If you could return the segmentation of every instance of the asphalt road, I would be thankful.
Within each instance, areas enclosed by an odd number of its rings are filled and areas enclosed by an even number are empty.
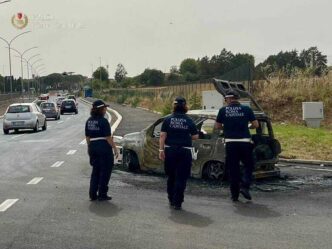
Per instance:
[[[84,140],[84,124],[89,114],[89,108],[80,102],[78,115],[63,115],[60,121],[49,121],[49,130],[36,133],[24,132],[18,134],[0,135],[0,209],[4,202],[10,204],[11,199],[18,200],[5,211],[0,212],[0,248],[28,249],[33,248],[67,248],[88,249],[111,248],[188,248],[192,249],[249,248],[302,248],[331,248],[332,241],[331,234],[332,228],[331,215],[332,199],[331,186],[320,186],[312,185],[294,190],[270,192],[254,191],[254,202],[234,204],[229,201],[228,191],[224,188],[206,186],[198,181],[191,181],[184,205],[184,210],[179,212],[170,209],[164,192],[165,178],[159,176],[135,175],[118,170],[113,173],[109,192],[113,197],[112,202],[89,202],[88,193],[90,169],[86,152],[86,145],[80,143]],[[124,122],[119,126],[118,135],[130,131],[139,130],[155,117],[142,110],[117,107],[118,111],[124,115]],[[319,174],[309,169],[306,174]],[[26,184],[37,177],[34,184]],[[295,168],[292,172],[303,172]],[[211,190],[215,195],[206,194]]]

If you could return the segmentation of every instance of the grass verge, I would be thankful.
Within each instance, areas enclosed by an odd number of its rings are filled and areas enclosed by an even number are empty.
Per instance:
[[[275,136],[280,142],[282,147],[282,157],[290,159],[296,159],[319,160],[325,160],[332,161],[332,131],[324,128],[314,129],[299,125],[292,125],[274,124],[274,128]]]

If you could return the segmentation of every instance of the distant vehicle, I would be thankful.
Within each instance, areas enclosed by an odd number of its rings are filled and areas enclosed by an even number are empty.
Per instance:
[[[68,95],[67,99],[71,99],[74,100],[76,105],[78,105],[78,101],[77,103],[75,95]]]
[[[60,118],[60,111],[56,104],[57,103],[51,102],[45,102],[40,105],[40,109],[41,108],[43,114],[47,117],[45,118],[54,118],[55,120],[59,120]]]
[[[9,130],[15,130],[15,133],[21,129],[33,129],[35,133],[41,128],[46,131],[47,125],[46,117],[41,111],[39,107],[34,103],[17,103],[11,105],[8,107],[3,119],[3,130],[4,134],[9,134]]]
[[[58,107],[62,107],[61,106],[62,101],[66,98],[64,97],[59,97],[56,99],[56,103]]]
[[[49,94],[41,94],[39,97],[40,100],[49,100]]]
[[[66,99],[62,101],[61,108],[61,115],[63,115],[65,113],[73,113],[78,114],[78,111],[77,106],[74,100],[72,99]]]
[[[68,95],[67,99],[71,99],[75,100],[76,103],[76,97],[73,95]]]
[[[41,103],[47,102],[44,100],[36,100],[34,103],[38,106],[40,107]]]
[[[192,172],[192,176],[197,178],[212,179],[224,179],[227,170],[225,167],[225,141],[223,133],[213,127],[217,118],[218,110],[199,110],[187,112],[195,123],[199,131],[199,139],[193,142],[193,145],[198,152],[198,156],[197,160],[193,161]],[[278,156],[281,152],[281,147],[279,142],[274,136],[271,120],[264,112],[250,94],[245,89],[242,83],[238,83],[215,80],[215,85],[216,89],[221,95],[225,96],[228,89],[236,89],[240,94],[242,99],[249,99],[254,106],[255,115],[259,123],[259,127],[255,130],[252,130],[252,141],[254,145],[254,155],[256,164],[254,174],[255,178],[262,178],[280,175],[280,170],[275,166],[278,161]],[[122,163],[124,167],[130,171],[148,171],[160,173],[164,172],[163,164],[158,157],[159,141],[161,126],[166,117],[162,117],[145,129],[141,131],[125,135],[117,144],[123,148],[123,158]]]

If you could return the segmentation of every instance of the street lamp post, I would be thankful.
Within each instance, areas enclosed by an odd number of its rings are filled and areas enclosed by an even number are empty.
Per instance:
[[[2,40],[8,45],[9,59],[10,78],[10,83],[11,95],[12,93],[12,89],[13,85],[12,78],[12,73],[11,56],[11,45],[15,39],[16,40],[19,37],[23,35],[31,32],[32,31],[27,31],[22,33],[18,35],[17,35],[8,42],[7,40],[1,37],[0,38]]]
[[[0,2],[0,4],[7,3],[7,2],[11,2],[11,0],[8,0]]]
[[[38,48],[39,47],[34,46],[36,47],[32,47],[26,50],[21,53],[21,52],[13,48],[11,48],[12,50],[16,52],[20,55],[21,63],[21,85],[22,95],[23,93],[23,76],[24,78],[23,73],[23,56],[28,52],[31,50]]]

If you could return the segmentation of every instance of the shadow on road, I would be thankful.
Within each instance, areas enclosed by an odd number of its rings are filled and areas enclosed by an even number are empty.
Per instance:
[[[281,214],[271,209],[265,205],[261,204],[254,203],[250,202],[243,203],[241,202],[237,202],[239,203],[234,203],[235,211],[237,214],[244,216],[259,218],[268,218],[279,217],[282,215]]]
[[[123,208],[120,208],[116,205],[110,202],[106,201],[102,202],[93,202],[91,203],[89,208],[90,212],[94,213],[99,216],[104,217],[112,217],[117,216],[122,209]]]
[[[208,217],[202,216],[198,214],[193,213],[188,211],[183,210],[181,211],[171,210],[171,217],[170,215],[169,219],[176,223],[193,226],[196,227],[206,227],[213,223],[213,221]]]

